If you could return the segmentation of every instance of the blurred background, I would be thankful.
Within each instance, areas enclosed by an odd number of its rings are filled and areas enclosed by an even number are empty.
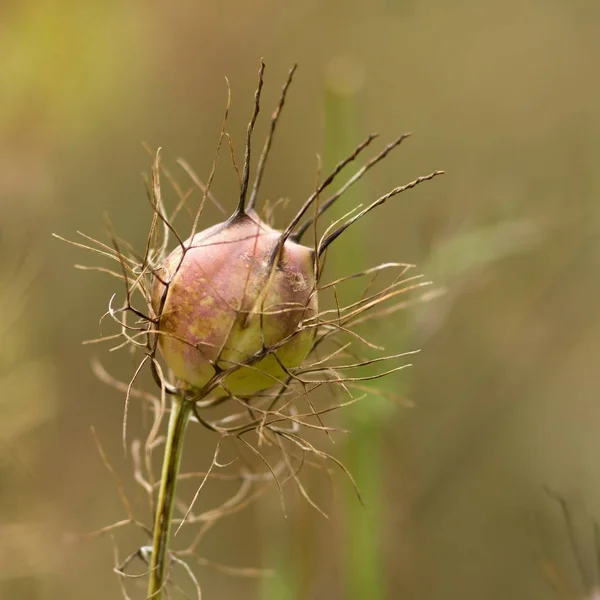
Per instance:
[[[331,486],[318,477],[308,484],[332,516],[328,521],[304,502],[291,502],[286,520],[275,497],[221,522],[205,539],[202,550],[207,559],[239,567],[274,567],[278,575],[266,581],[229,575],[206,566],[195,568],[207,599],[495,599],[593,598],[599,578],[595,521],[600,520],[599,452],[600,248],[600,84],[598,78],[600,4],[593,0],[407,0],[258,2],[5,0],[0,4],[0,339],[0,599],[11,600],[119,598],[111,542],[104,538],[74,542],[69,537],[124,518],[116,487],[100,460],[90,429],[92,425],[133,499],[139,495],[120,444],[123,395],[101,384],[89,366],[96,356],[116,375],[128,379],[135,365],[127,355],[80,343],[101,333],[98,322],[119,283],[99,274],[73,270],[74,263],[95,263],[92,255],[51,238],[52,232],[74,239],[78,230],[106,240],[104,215],[108,213],[119,234],[141,247],[151,218],[141,179],[152,163],[141,142],[162,147],[165,162],[175,173],[177,157],[184,157],[204,178],[208,175],[227,93],[224,76],[231,82],[233,101],[230,130],[240,154],[260,57],[267,61],[264,110],[257,131],[261,137],[290,65],[300,63],[275,142],[261,199],[291,198],[278,223],[313,191],[318,154],[330,165],[373,130],[386,141],[407,130],[414,135],[346,200],[338,213],[437,168],[447,175],[403,195],[371,215],[340,245],[331,276],[383,261],[408,261],[435,281],[436,298],[395,315],[372,334],[393,352],[423,348],[412,369],[389,378],[385,385],[409,403],[373,397],[341,418],[354,433],[333,449],[357,477],[367,507],[360,507],[342,476]],[[200,470],[210,460],[215,442],[204,432],[186,446],[186,461]],[[236,176],[224,159],[213,190],[226,206],[235,204]],[[137,548],[141,536],[133,531],[118,538],[122,558]],[[213,485],[200,500],[209,507],[221,492]],[[204,215],[211,224],[220,216],[211,206]]]

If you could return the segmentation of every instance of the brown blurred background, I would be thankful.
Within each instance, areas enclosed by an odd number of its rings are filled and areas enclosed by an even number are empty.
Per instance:
[[[369,177],[361,192],[368,199],[436,168],[446,169],[446,176],[405,195],[368,217],[353,238],[366,264],[392,260],[415,262],[445,294],[394,319],[379,330],[393,349],[424,348],[413,369],[387,383],[411,399],[415,408],[392,406],[365,431],[376,431],[381,504],[374,536],[380,536],[378,590],[363,598],[480,599],[589,598],[598,578],[593,522],[600,519],[598,386],[600,226],[600,84],[598,78],[600,4],[594,0],[485,0],[480,2],[429,0],[258,2],[4,0],[0,5],[0,306],[2,310],[0,370],[0,599],[10,600],[119,598],[109,539],[72,543],[64,535],[96,529],[124,516],[114,484],[101,463],[90,432],[92,424],[133,498],[138,494],[120,446],[123,397],[94,378],[89,361],[98,355],[114,374],[127,378],[134,365],[126,355],[79,343],[100,333],[98,321],[117,285],[107,277],[73,270],[72,264],[94,262],[88,254],[51,238],[52,231],[74,239],[76,229],[103,238],[107,212],[121,235],[141,245],[150,219],[140,175],[151,163],[141,143],[162,147],[169,166],[182,155],[205,177],[209,170],[226,96],[225,75],[231,82],[233,101],[230,129],[240,151],[261,55],[267,68],[261,135],[288,68],[295,60],[301,64],[280,125],[263,192],[271,200],[285,195],[296,206],[314,189],[317,152],[326,152],[329,122],[348,107],[354,138],[343,147],[376,130],[387,140],[408,129],[414,137]],[[353,532],[351,498],[323,493],[333,517],[328,521],[298,501],[284,521],[275,500],[224,521],[205,539],[205,557],[238,566],[268,566],[274,538],[284,547],[280,587],[197,568],[207,600],[237,598],[357,598],[345,548],[350,543],[371,552]],[[223,161],[214,192],[233,208],[236,181],[230,165]],[[191,440],[185,460],[206,466],[213,439]],[[123,557],[142,542],[132,531],[118,538]],[[568,507],[569,521],[543,486],[559,494]],[[219,497],[218,487],[202,498],[208,508]],[[342,493],[348,484],[341,476],[334,485]],[[212,224],[219,214],[211,208],[205,218]],[[327,99],[341,94],[338,108]]]

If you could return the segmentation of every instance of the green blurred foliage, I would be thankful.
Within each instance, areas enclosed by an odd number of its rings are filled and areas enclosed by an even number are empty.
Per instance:
[[[175,172],[175,159],[183,155],[203,177],[208,174],[226,95],[225,74],[233,91],[231,131],[239,153],[250,109],[259,57],[268,61],[264,106],[273,106],[288,67],[297,60],[301,65],[285,109],[264,188],[264,200],[290,197],[286,216],[315,188],[316,152],[329,156],[326,120],[331,128],[332,111],[323,108],[326,83],[351,60],[360,73],[351,111],[334,110],[341,123],[355,122],[339,146],[346,148],[376,130],[385,141],[408,129],[414,136],[371,174],[360,192],[360,202],[436,168],[446,169],[446,176],[399,197],[367,218],[338,250],[345,259],[332,266],[341,275],[358,260],[364,266],[390,260],[410,262],[435,282],[431,298],[373,328],[370,336],[399,351],[422,347],[411,373],[402,372],[386,385],[415,404],[411,409],[385,401],[379,418],[357,423],[358,435],[375,427],[377,461],[373,473],[379,499],[374,534],[357,521],[357,532],[378,541],[377,577],[380,597],[521,599],[589,597],[597,574],[592,522],[600,519],[600,487],[597,483],[598,428],[599,248],[600,85],[596,74],[600,45],[600,7],[595,0],[375,1],[277,3],[121,2],[10,0],[0,5],[0,199],[3,267],[0,277],[0,305],[7,325],[1,327],[0,599],[21,600],[118,597],[109,540],[66,544],[63,534],[94,529],[123,517],[116,490],[97,455],[88,427],[93,425],[134,501],[140,497],[119,449],[122,397],[93,378],[88,361],[98,354],[114,374],[127,379],[133,367],[129,357],[78,344],[99,334],[97,323],[116,287],[114,281],[70,268],[91,258],[50,239],[50,233],[103,235],[103,213],[109,212],[119,234],[141,245],[150,217],[139,175],[150,162],[140,142],[163,147],[164,162]],[[333,486],[316,475],[309,487],[332,516],[328,521],[301,502],[292,502],[284,520],[276,501],[235,517],[206,537],[205,557],[240,566],[280,565],[284,576],[270,587],[205,568],[199,571],[206,598],[287,597],[312,598],[349,598],[346,559],[368,551],[345,534],[353,514],[341,476]],[[214,191],[224,204],[234,206],[236,174],[224,162]],[[185,454],[205,466],[214,449],[210,436],[197,437]],[[566,497],[574,515],[571,528],[543,485]],[[119,538],[123,556],[136,547],[137,536]],[[336,445],[341,457],[361,447]],[[353,196],[340,206],[341,215],[357,198]],[[266,109],[257,134],[267,131]]]

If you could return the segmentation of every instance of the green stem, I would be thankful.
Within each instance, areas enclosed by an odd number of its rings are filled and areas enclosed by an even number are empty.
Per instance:
[[[169,422],[157,505],[156,510],[147,598],[154,600],[161,600],[165,582],[165,571],[172,512],[175,496],[175,491],[182,453],[185,429],[191,409],[191,403],[176,395],[172,401],[171,412]]]

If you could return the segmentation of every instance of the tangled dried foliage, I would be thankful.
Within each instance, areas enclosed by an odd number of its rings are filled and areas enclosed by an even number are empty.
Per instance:
[[[373,356],[373,350],[382,350],[363,336],[364,325],[407,306],[406,294],[430,284],[419,275],[410,274],[412,265],[390,262],[325,283],[324,266],[329,246],[348,228],[393,197],[443,173],[438,170],[391,190],[365,207],[358,206],[320,232],[319,223],[325,212],[351,187],[409,136],[403,133],[362,166],[334,192],[321,200],[341,172],[378,137],[371,134],[320,182],[280,236],[279,248],[288,240],[298,243],[311,231],[316,283],[310,294],[329,301],[329,307],[302,320],[292,335],[276,344],[266,345],[240,363],[218,359],[211,362],[215,375],[200,390],[178,380],[165,364],[160,351],[161,321],[164,299],[174,276],[164,278],[163,264],[172,245],[179,247],[183,258],[190,249],[192,237],[199,229],[207,201],[225,211],[210,192],[224,140],[230,140],[226,129],[231,100],[229,94],[212,168],[205,184],[184,160],[177,161],[192,183],[182,186],[162,163],[160,149],[154,155],[151,176],[145,188],[153,212],[146,243],[141,255],[111,231],[109,245],[82,234],[83,242],[69,242],[98,254],[115,264],[116,268],[82,267],[107,273],[124,284],[123,300],[117,305],[117,294],[111,297],[106,315],[117,324],[118,332],[89,342],[114,342],[113,350],[125,348],[140,357],[139,364],[128,384],[115,380],[98,362],[93,365],[98,378],[125,394],[122,443],[130,448],[136,482],[146,491],[155,520],[154,529],[136,519],[119,483],[126,518],[95,533],[109,534],[126,525],[137,525],[148,537],[153,545],[142,547],[114,567],[121,581],[124,598],[129,598],[125,582],[139,582],[146,575],[152,582],[147,597],[160,598],[162,590],[174,585],[172,569],[179,566],[191,579],[200,598],[200,585],[190,566],[191,562],[243,576],[265,575],[265,571],[217,565],[200,556],[197,549],[206,532],[221,519],[257,500],[275,483],[283,500],[283,488],[291,483],[314,508],[325,514],[310,497],[300,477],[304,467],[339,468],[353,481],[341,462],[314,444],[314,431],[329,436],[338,429],[326,423],[328,414],[363,399],[372,384],[367,383],[409,366],[403,359],[412,352]],[[308,330],[314,333],[312,351],[301,367],[289,368],[279,362],[285,378],[274,378],[272,387],[251,397],[238,397],[227,390],[226,378],[238,369],[253,369],[268,356],[278,357],[277,349]],[[240,196],[235,215],[253,214],[276,128],[296,66],[287,77],[259,159],[253,186],[249,189],[252,135],[259,111],[264,69],[262,61],[252,117],[248,126],[243,169],[236,169],[240,178]],[[217,437],[212,462],[204,472],[178,472],[184,428],[188,421],[206,428]],[[209,480],[238,480],[237,492],[217,508],[202,512],[195,511],[196,499]],[[133,397],[147,403],[153,416],[146,439],[127,442],[128,406]],[[168,547],[170,522],[179,530],[185,525],[196,530],[189,546],[176,551]],[[339,306],[338,291],[346,282],[364,278],[364,292],[347,306]],[[176,481],[200,479],[193,498],[185,502],[175,496]],[[140,372],[148,367],[160,392],[151,394],[136,385]],[[324,386],[333,389],[331,404],[317,408],[311,394]],[[159,480],[153,472],[153,453],[165,444],[165,460]],[[224,465],[218,460],[226,444],[231,444],[240,459]],[[135,557],[150,565],[146,572],[132,575],[125,572]],[[164,287],[163,302],[153,308],[152,291],[157,278]],[[191,234],[186,238],[178,233],[176,224],[187,214],[191,223]],[[160,184],[166,179],[175,197],[170,210]],[[214,408],[229,407],[225,416],[214,418]],[[251,457],[264,466],[261,472],[249,467]],[[169,430],[166,436],[162,432],[164,421],[170,413]],[[381,286],[379,278],[391,273],[391,280]],[[107,468],[117,477],[101,449]],[[193,207],[194,192],[201,196]],[[276,257],[269,268],[276,269]]]

